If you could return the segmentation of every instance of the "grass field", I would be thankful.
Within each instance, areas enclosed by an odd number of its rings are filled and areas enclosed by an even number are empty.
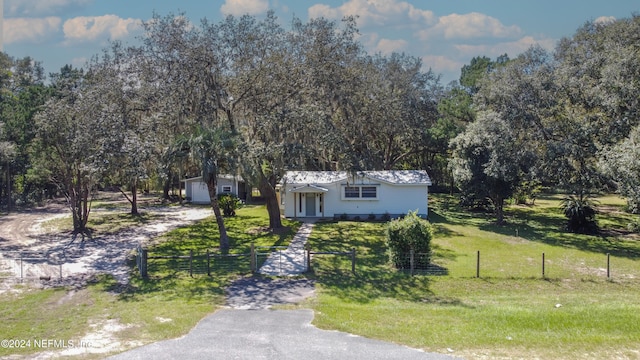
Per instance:
[[[357,273],[352,275],[350,258],[337,256],[315,257],[311,277],[318,281],[318,296],[301,305],[315,309],[315,325],[471,359],[586,359],[640,359],[640,238],[623,230],[634,217],[623,212],[624,202],[614,196],[600,197],[599,222],[604,231],[598,236],[568,234],[563,229],[564,219],[559,208],[560,195],[540,197],[534,206],[511,206],[507,208],[507,226],[495,226],[491,214],[466,212],[457,208],[455,197],[436,195],[431,198],[431,220],[435,229],[434,260],[447,274],[442,276],[413,276],[393,270],[388,264],[382,223],[356,222],[329,222],[316,224],[310,240],[315,251],[357,251]],[[234,279],[247,273],[247,269],[214,271],[211,277],[168,268],[157,268],[146,281],[134,276],[128,286],[122,287],[106,276],[84,288],[39,290],[22,288],[20,292],[0,295],[0,334],[9,339],[82,339],[88,334],[102,334],[102,345],[107,352],[182,335],[224,302],[224,288]],[[268,219],[264,208],[249,206],[240,210],[237,217],[225,219],[234,253],[246,253],[251,243],[261,246],[286,245],[299,224],[286,221],[289,230],[277,235],[267,230]],[[150,252],[165,254],[205,251],[217,247],[217,228],[212,218],[172,231],[154,241]],[[0,349],[0,356],[35,353],[42,350],[31,349]],[[123,227],[136,226],[135,221],[126,217],[103,220],[118,223]],[[475,278],[477,251],[481,252],[481,278]],[[611,255],[611,279],[606,278],[606,253]],[[545,278],[541,272],[542,252],[545,256]],[[109,324],[115,331],[103,331]],[[90,355],[100,359],[105,353]],[[107,344],[120,344],[111,350]]]
[[[311,304],[317,313],[314,323],[321,328],[334,329],[468,358],[577,359],[640,358],[640,266],[638,259],[640,244],[637,237],[619,233],[632,216],[621,212],[623,203],[614,197],[601,197],[601,207],[608,209],[598,217],[605,236],[588,236],[564,233],[563,228],[564,219],[558,207],[560,196],[539,198],[535,206],[514,206],[507,208],[508,225],[499,227],[492,224],[491,214],[465,212],[457,208],[455,198],[436,194],[431,200],[431,219],[436,230],[434,244],[434,261],[447,270],[448,276],[409,276],[395,271],[387,264],[384,243],[384,224],[346,222],[317,224],[310,240],[314,248],[335,250],[356,247],[358,252],[357,276],[349,276],[347,259],[327,258],[314,260],[314,272],[320,284],[319,296]],[[612,279],[606,279],[606,253],[611,254]],[[481,278],[475,279],[477,251],[481,251]],[[545,253],[546,278],[542,278],[542,253]]]
[[[205,316],[224,303],[224,289],[232,281],[248,272],[248,266],[234,270],[216,271],[210,276],[199,274],[191,278],[187,272],[167,268],[151,273],[149,279],[145,280],[133,275],[128,286],[123,287],[108,276],[101,277],[88,286],[78,289],[63,288],[59,289],[36,290],[25,287],[17,288],[18,292],[0,294],[0,339],[31,340],[43,339],[60,340],[72,340],[78,343],[83,339],[93,344],[95,354],[81,354],[80,358],[103,358],[107,353],[159,340],[178,337],[185,334]],[[224,219],[231,241],[232,252],[245,252],[252,243],[268,246],[285,244],[291,239],[299,224],[295,222],[285,221],[289,229],[281,234],[274,234],[265,230],[268,223],[267,213],[262,207],[248,206],[238,210],[238,216]],[[217,227],[214,220],[210,218],[191,225],[174,230],[156,240],[156,245],[149,250],[157,253],[183,252],[190,250],[212,249],[217,247]],[[27,355],[49,349],[30,347],[20,348],[0,348],[0,357],[15,354]],[[129,217],[125,216],[120,225],[129,224]]]

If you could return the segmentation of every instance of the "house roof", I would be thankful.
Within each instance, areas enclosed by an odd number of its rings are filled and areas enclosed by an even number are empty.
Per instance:
[[[365,177],[390,184],[403,185],[431,185],[431,181],[426,171],[422,170],[386,170],[384,171],[359,171],[354,174],[359,177]],[[353,174],[345,171],[287,171],[281,182],[287,184],[328,184],[353,179]]]
[[[307,184],[307,185],[298,186],[293,188],[288,191],[296,193],[319,192],[317,191],[324,192],[328,192],[328,189],[320,186],[311,184]]]
[[[244,181],[242,177],[238,175],[223,174],[219,174],[218,177],[219,178],[231,180]],[[183,179],[182,182],[202,181],[202,176],[198,176],[198,177]]]

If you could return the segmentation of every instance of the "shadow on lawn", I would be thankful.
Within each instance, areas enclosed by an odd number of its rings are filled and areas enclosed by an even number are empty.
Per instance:
[[[578,234],[567,232],[563,229],[564,222],[554,218],[541,215],[529,215],[524,223],[513,223],[500,226],[493,224],[487,224],[479,227],[482,230],[497,233],[502,235],[513,236],[517,233],[519,237],[531,241],[541,242],[550,245],[568,248],[572,248],[584,251],[602,254],[610,254],[617,257],[636,258],[640,255],[640,244],[637,242],[625,240],[610,236],[606,236],[602,233],[598,235],[590,235]]]
[[[402,301],[419,302],[434,304],[470,307],[457,298],[437,296],[429,289],[431,280],[425,276],[413,276],[390,269],[386,270],[376,269],[365,269],[359,268],[356,274],[345,271],[324,268],[320,269],[315,268],[307,276],[321,285],[324,293],[341,299],[348,302],[355,302],[363,304],[370,303],[380,298],[390,298]]]
[[[614,236],[607,236],[605,232],[598,235],[588,235],[569,233],[564,230],[566,221],[558,209],[543,209],[532,206],[507,207],[505,214],[506,224],[501,226],[496,225],[489,213],[483,213],[467,211],[454,204],[451,196],[445,196],[434,201],[429,213],[429,219],[434,225],[437,237],[461,236],[444,225],[476,226],[481,230],[507,236],[516,236],[526,240],[545,243],[549,245],[570,248],[601,254],[610,254],[617,257],[636,258],[640,256],[640,242],[620,239]],[[546,200],[556,200],[552,196]]]
[[[106,279],[101,280],[104,284],[104,290],[111,292],[117,295],[118,300],[130,302],[142,301],[151,297],[160,297],[166,301],[178,299],[184,299],[188,301],[199,301],[212,303],[212,305],[224,305],[225,293],[224,289],[231,283],[232,279],[228,272],[224,273],[212,273],[212,276],[202,275],[195,276],[192,278],[182,273],[166,274],[162,276],[151,276],[147,279],[143,279],[138,277],[133,277],[129,283],[125,285]]]
[[[347,256],[332,255],[326,256],[316,256],[312,261],[312,271],[306,275],[321,285],[324,293],[337,297],[348,302],[369,303],[379,298],[390,298],[402,301],[419,302],[434,304],[465,306],[460,300],[454,298],[438,297],[430,290],[431,279],[423,275],[412,276],[404,272],[392,268],[389,264],[389,260],[384,241],[384,227],[377,224],[345,222],[316,223],[317,237],[310,239],[310,244],[315,251],[347,251],[356,248],[356,274],[351,273],[351,259]],[[433,248],[434,252],[439,257],[449,258],[455,257],[455,253],[439,248]]]

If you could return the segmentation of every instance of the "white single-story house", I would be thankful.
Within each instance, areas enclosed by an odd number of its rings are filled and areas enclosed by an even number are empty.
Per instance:
[[[202,176],[182,180],[185,184],[185,196],[187,200],[195,204],[209,204],[211,201],[206,183],[203,181]],[[229,175],[223,174],[225,175],[219,175],[217,181],[217,194],[228,193],[234,194],[243,200],[246,200],[246,188],[244,180],[239,176]]]
[[[378,218],[382,216],[398,217],[412,211],[416,211],[421,217],[428,217],[428,187],[432,183],[425,170],[393,170],[389,171],[363,171],[352,173],[341,171],[287,171],[278,187],[278,193],[281,212],[287,218],[310,217],[341,217],[345,215],[349,218],[358,217],[365,219],[374,216]]]

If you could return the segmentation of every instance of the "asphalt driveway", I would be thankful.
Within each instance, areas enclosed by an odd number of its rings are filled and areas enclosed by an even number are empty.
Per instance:
[[[341,332],[321,330],[311,325],[314,313],[310,310],[241,310],[223,309],[203,319],[189,334],[181,338],[154,343],[111,357],[111,359],[288,359],[314,360],[319,359],[347,359],[354,360],[393,359],[450,360],[455,358],[446,355],[426,353],[422,351],[381,341],[373,340]]]

